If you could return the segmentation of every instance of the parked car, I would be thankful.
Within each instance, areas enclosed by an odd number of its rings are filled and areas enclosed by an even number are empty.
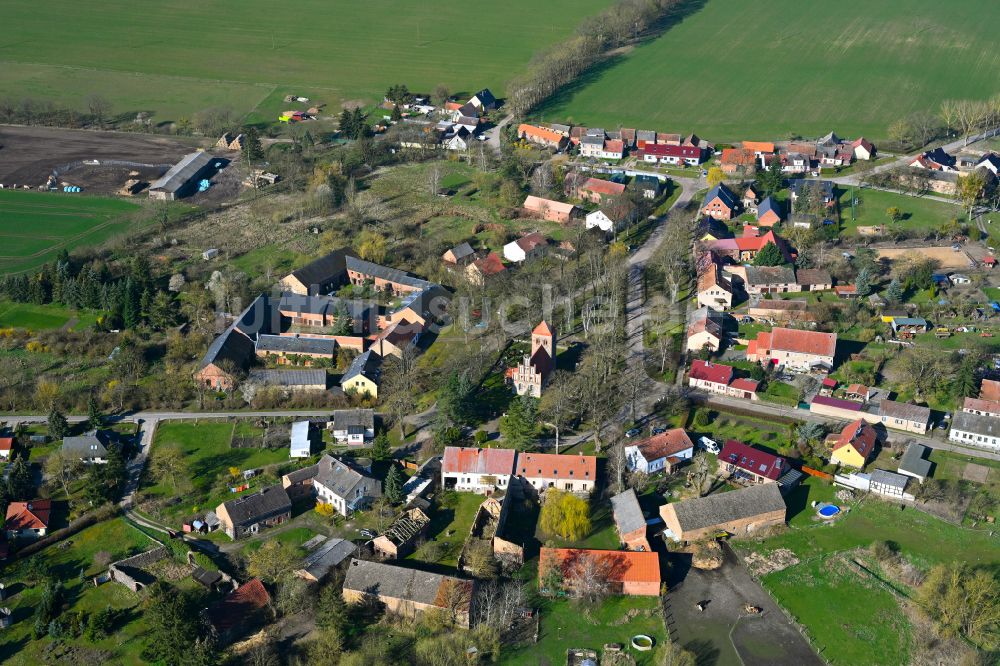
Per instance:
[[[641,430],[637,428],[633,428],[628,430],[625,434],[626,438],[633,438],[638,436],[641,434]]]
[[[359,531],[362,535],[363,536],[369,539],[373,539],[376,538],[376,534],[367,529],[360,529]]]
[[[713,454],[718,455],[721,449],[716,441],[704,436],[698,440],[699,447]]]
[[[659,426],[651,429],[651,434],[655,436],[663,433],[667,430],[665,427]]]

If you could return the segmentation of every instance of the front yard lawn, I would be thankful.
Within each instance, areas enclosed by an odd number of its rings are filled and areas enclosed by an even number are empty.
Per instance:
[[[482,495],[466,492],[446,492],[441,497],[440,504],[435,508],[430,516],[431,520],[427,535],[428,541],[436,541],[441,547],[441,557],[435,561],[423,560],[423,553],[418,550],[406,558],[455,568],[465,540],[469,535],[478,508],[486,498]]]
[[[798,405],[800,392],[798,388],[792,385],[781,382],[771,381],[762,396],[766,400],[776,403],[794,407]]]

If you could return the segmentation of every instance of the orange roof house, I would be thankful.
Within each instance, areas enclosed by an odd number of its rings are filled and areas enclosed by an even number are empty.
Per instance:
[[[568,140],[566,136],[553,130],[543,127],[522,123],[518,128],[517,132],[519,137],[529,142],[548,147],[560,149],[565,146]]]
[[[987,379],[983,379],[980,386],[979,398],[983,400],[996,401],[1000,401],[1000,381],[991,380]]]
[[[756,159],[753,150],[733,148],[727,148],[722,151],[720,162],[720,167],[724,174],[733,174],[750,167],[754,165]]]
[[[833,443],[832,447],[831,462],[860,469],[866,464],[873,454],[877,440],[877,433],[873,426],[862,419],[857,419],[846,426]]]
[[[0,439],[0,458],[5,459],[9,459],[12,451],[14,441],[12,437],[4,437]]]
[[[257,625],[266,620],[271,597],[260,580],[253,578],[225,597],[208,607],[205,612],[213,633],[224,643],[228,643],[253,629]]]
[[[832,368],[836,350],[837,334],[776,327],[770,332],[758,333],[756,339],[750,340],[746,352],[747,360],[770,363],[776,366],[785,366],[794,371],[807,372],[815,370],[826,371]]]
[[[612,592],[618,594],[644,596],[658,596],[661,580],[659,558],[657,552],[615,551],[580,549],[548,548],[542,547],[539,559],[539,584],[542,588],[552,577],[550,569],[556,568],[563,590],[569,594],[582,593],[578,588],[578,581],[583,571],[595,566],[601,573],[601,577],[610,583]],[[545,593],[555,594],[557,590],[543,589]]]
[[[548,221],[560,223],[567,223],[571,221],[575,206],[571,204],[535,196],[529,194],[521,206],[527,212]]]
[[[594,203],[601,203],[604,198],[616,196],[623,194],[626,188],[624,184],[593,178],[587,178],[577,189],[576,193],[579,198]]]
[[[47,499],[36,499],[25,502],[12,502],[8,505],[5,524],[5,531],[8,539],[19,537],[40,537],[45,536],[50,523],[51,509],[51,501]]]
[[[515,467],[515,475],[528,482],[539,492],[552,487],[562,490],[580,493],[589,493],[595,485],[597,474],[596,456],[574,455],[566,455],[520,452],[517,456]]]
[[[477,259],[468,265],[466,269],[466,276],[468,280],[474,284],[481,285],[490,277],[503,273],[506,269],[500,257],[495,253],[491,251],[484,257]]]
[[[775,152],[775,144],[772,142],[744,141],[742,143],[743,149],[748,150],[758,155],[763,154],[771,154]]]

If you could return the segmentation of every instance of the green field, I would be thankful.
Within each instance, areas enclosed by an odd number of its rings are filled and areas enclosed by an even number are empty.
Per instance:
[[[887,137],[886,128],[895,119],[917,110],[935,110],[943,98],[987,98],[1000,91],[1000,53],[993,47],[1000,24],[1000,13],[990,0],[954,0],[943,5],[939,0],[846,0],[824,3],[809,3],[796,0],[762,0],[751,3],[734,0],[707,0],[703,7],[669,29],[665,34],[599,69],[538,113],[548,120],[564,119],[607,127],[637,127],[682,133],[693,131],[714,141],[782,138],[793,132],[816,137],[832,130],[843,136]]]
[[[334,106],[345,100],[377,101],[389,84],[406,83],[411,89],[429,92],[441,82],[455,91],[472,91],[488,86],[500,95],[506,80],[523,69],[536,51],[570,34],[582,18],[610,5],[608,0],[552,0],[542,4],[521,0],[464,7],[444,2],[401,3],[384,0],[365,3],[308,1],[280,7],[264,0],[194,4],[177,0],[137,7],[123,0],[87,5],[58,0],[43,14],[25,3],[4,8],[7,31],[19,37],[0,44],[0,96],[43,98],[78,107],[90,94],[99,93],[112,100],[115,111],[155,110],[154,121],[172,120],[213,106],[227,106],[241,116],[260,104],[273,114],[285,93],[294,92]]]
[[[288,452],[287,448],[273,449],[259,449],[251,448],[235,449],[230,447],[236,424],[228,421],[210,421],[161,423],[155,432],[153,460],[156,456],[155,450],[170,447],[177,447],[183,452],[187,467],[186,481],[180,480],[176,489],[172,488],[169,482],[159,482],[141,489],[144,494],[153,497],[165,498],[181,495],[185,501],[163,511],[168,516],[178,516],[214,508],[220,503],[236,497],[227,491],[229,484],[223,481],[228,478],[229,467],[236,467],[240,470],[253,469],[288,461]]]
[[[857,235],[857,227],[882,225],[898,227],[907,230],[927,232],[940,228],[956,217],[963,218],[962,208],[956,205],[921,197],[916,197],[869,189],[855,189],[854,191],[860,202],[855,208],[856,219],[852,220],[851,201],[851,190],[840,191],[839,201],[843,231],[845,235]],[[886,210],[891,207],[899,208],[904,218],[893,224],[886,214]]]
[[[53,259],[62,248],[72,250],[84,245],[96,245],[127,231],[135,222],[135,213],[141,210],[137,204],[123,200],[56,193],[47,193],[0,189],[0,272],[19,272],[31,269]]]

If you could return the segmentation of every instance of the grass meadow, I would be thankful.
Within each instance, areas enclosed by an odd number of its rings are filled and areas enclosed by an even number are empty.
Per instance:
[[[852,220],[851,203],[851,189],[839,190],[842,230],[845,235],[857,235],[858,226],[874,226],[882,224],[926,233],[941,228],[956,217],[963,218],[963,211],[961,206],[921,197],[916,197],[869,189],[854,189],[859,202],[855,209],[856,219]],[[899,208],[904,218],[893,224],[885,212],[892,207]]]
[[[488,86],[499,95],[507,78],[522,70],[535,52],[569,35],[584,16],[596,13],[611,3],[607,0],[552,0],[542,4],[519,0],[466,7],[443,2],[401,3],[383,0],[364,3],[307,1],[280,7],[264,0],[230,1],[197,4],[175,0],[137,7],[122,0],[87,5],[58,0],[42,15],[29,5],[5,7],[5,26],[19,38],[0,44],[0,96],[54,100],[77,107],[93,92],[109,97],[116,111],[155,110],[154,121],[174,120],[212,106],[227,106],[242,116],[263,102],[272,112],[286,92],[306,95],[332,105],[355,98],[375,102],[391,84],[406,83],[411,89],[429,92],[439,83],[458,91],[472,91]]]
[[[84,245],[96,245],[128,230],[134,222],[134,215],[142,209],[136,204],[125,200],[56,193],[47,193],[13,190],[0,190],[0,272],[20,272],[35,268],[53,259],[62,248],[72,250]]]
[[[889,123],[916,110],[934,110],[947,98],[987,98],[1000,91],[1000,52],[991,47],[1000,28],[1000,14],[990,0],[953,0],[944,5],[937,0],[845,0],[829,3],[805,3],[795,0],[763,0],[751,3],[734,0],[705,0],[704,5],[658,38],[616,58],[589,75],[537,114],[548,120],[566,120],[607,127],[637,127],[674,132],[694,132],[716,141],[786,137],[791,132],[817,137],[832,130],[847,138],[860,134],[877,139],[886,138]]]

